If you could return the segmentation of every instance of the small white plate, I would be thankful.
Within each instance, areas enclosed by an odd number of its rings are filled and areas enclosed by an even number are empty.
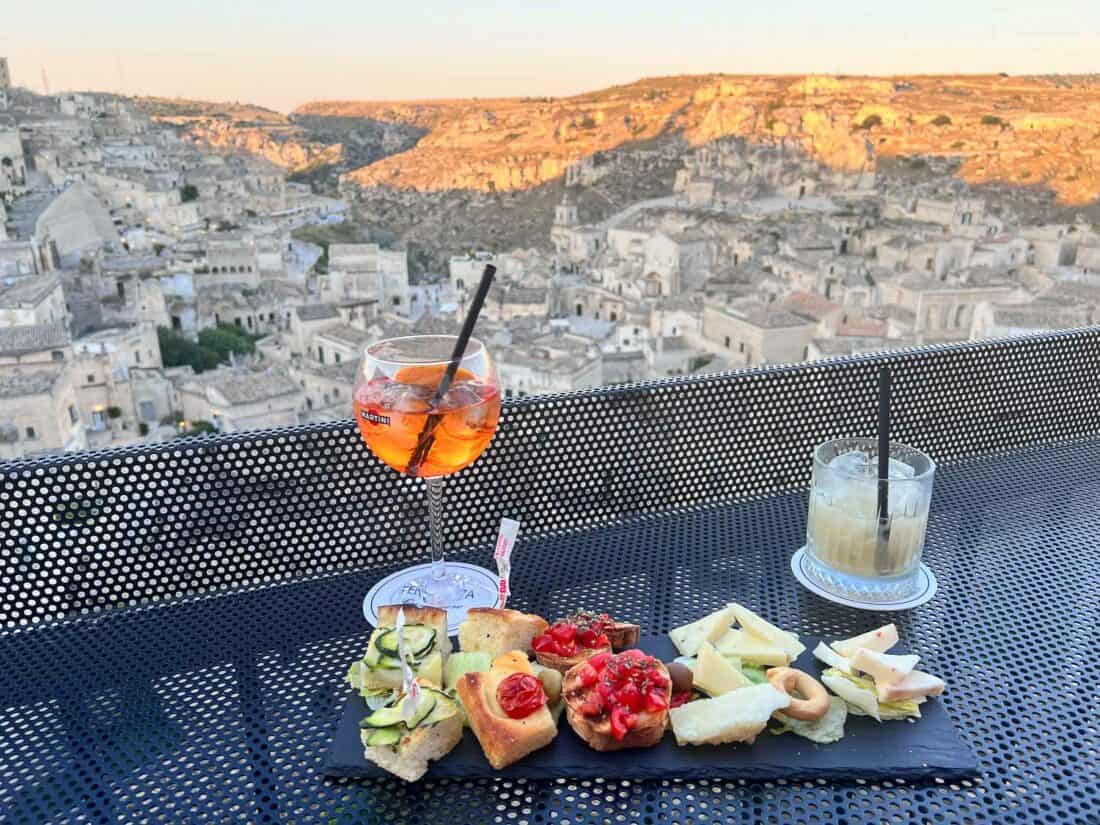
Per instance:
[[[477,565],[447,560],[447,569],[452,572],[460,572],[467,577],[475,595],[473,600],[461,605],[448,605],[448,633],[453,636],[466,616],[467,610],[472,607],[494,607],[497,602],[498,579],[495,573]],[[363,601],[363,615],[372,626],[378,626],[378,617],[377,608],[384,605],[402,603],[402,586],[412,568],[404,568],[384,578],[371,587]],[[425,571],[430,570],[430,565],[417,565]]]
[[[915,588],[911,595],[894,601],[870,601],[857,599],[835,593],[824,588],[812,578],[807,568],[809,563],[805,546],[795,552],[791,560],[791,568],[796,578],[802,585],[815,594],[831,602],[862,610],[875,611],[893,611],[908,610],[924,604],[935,596],[938,586],[936,578],[926,565],[921,564],[917,573]]]

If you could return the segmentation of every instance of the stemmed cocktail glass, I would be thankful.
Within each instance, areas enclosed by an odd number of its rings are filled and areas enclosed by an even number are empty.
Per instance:
[[[496,373],[488,351],[480,341],[470,338],[455,366],[451,367],[458,337],[445,335],[420,335],[383,340],[367,347],[362,357],[354,394],[354,415],[362,437],[376,457],[406,476],[424,479],[428,497],[431,562],[404,569],[389,584],[389,590],[402,602],[444,607],[462,612],[472,606],[493,606],[497,597],[491,575],[472,577],[459,570],[449,569],[444,559],[442,509],[443,478],[467,467],[481,455],[494,435],[500,415],[501,395]]]

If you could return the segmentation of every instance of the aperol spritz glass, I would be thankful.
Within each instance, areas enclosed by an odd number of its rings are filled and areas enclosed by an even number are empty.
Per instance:
[[[456,336],[424,335],[387,339],[368,346],[362,357],[353,399],[354,415],[361,435],[375,456],[399,473],[424,480],[428,495],[431,562],[404,570],[388,585],[401,602],[438,606],[461,612],[473,606],[494,606],[497,596],[492,574],[472,576],[465,571],[449,570],[444,556],[442,498],[443,478],[467,467],[479,457],[494,436],[500,414],[501,392],[493,364],[485,345],[471,337],[447,388],[440,388],[457,342]]]

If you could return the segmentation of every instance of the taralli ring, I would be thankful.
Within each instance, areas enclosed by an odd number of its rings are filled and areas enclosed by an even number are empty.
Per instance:
[[[781,711],[786,715],[798,720],[813,721],[821,719],[830,708],[830,700],[825,687],[805,672],[789,667],[776,667],[768,670],[766,674],[769,682],[773,687],[787,694],[791,699],[790,706]]]

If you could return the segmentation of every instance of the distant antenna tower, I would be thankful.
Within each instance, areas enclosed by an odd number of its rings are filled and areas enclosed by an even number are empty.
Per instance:
[[[41,68],[42,85],[43,85],[44,94],[48,96],[50,94],[50,90],[46,70],[44,64]]]

